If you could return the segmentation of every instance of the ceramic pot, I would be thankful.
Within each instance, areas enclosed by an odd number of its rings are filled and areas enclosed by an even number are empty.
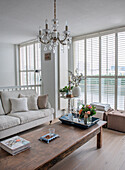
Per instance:
[[[81,94],[81,88],[78,86],[74,87],[73,86],[72,93],[74,97],[79,97]]]

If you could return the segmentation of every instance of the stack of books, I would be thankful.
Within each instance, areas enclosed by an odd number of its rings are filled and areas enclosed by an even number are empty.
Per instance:
[[[18,136],[16,136],[5,140],[1,142],[0,143],[0,147],[6,151],[13,155],[15,155],[25,150],[30,148],[30,142]]]

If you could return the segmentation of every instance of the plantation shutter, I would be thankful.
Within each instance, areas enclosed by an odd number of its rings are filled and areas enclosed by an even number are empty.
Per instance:
[[[90,76],[88,75],[93,76],[91,75],[98,76],[99,74],[99,37],[93,37],[95,38],[91,38],[87,39],[87,49],[86,47],[87,51],[86,52],[87,56],[86,61],[87,59],[87,76]]]
[[[115,79],[113,78],[101,78],[101,102],[103,103],[110,104],[111,107],[114,108],[115,92]]]
[[[74,72],[77,67],[79,72],[79,73],[83,73],[83,76],[85,74],[84,69],[85,71],[85,61],[84,63],[85,59],[84,46],[84,40],[79,40],[81,41],[75,41],[73,44],[74,54],[73,52],[74,56]]]
[[[103,36],[101,38],[101,72],[102,76],[110,76],[115,75],[115,34],[111,34]]]
[[[99,102],[99,78],[87,78],[87,104],[90,104],[92,102]]]
[[[125,76],[125,32],[122,32],[118,33],[118,75],[121,76]]]
[[[86,58],[87,64],[86,62],[87,68],[87,76],[99,76],[99,37],[92,37],[94,38],[90,38],[86,40],[86,56],[87,54]],[[87,78],[87,104],[90,104],[92,102],[99,102],[99,78]]]
[[[118,35],[118,76],[121,76],[119,77],[118,78],[118,86],[117,90],[118,92],[117,96],[118,94],[117,101],[117,106],[119,110],[125,110],[125,32],[119,32]]]

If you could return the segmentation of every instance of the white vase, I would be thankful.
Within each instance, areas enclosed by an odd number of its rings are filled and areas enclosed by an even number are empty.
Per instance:
[[[81,88],[78,86],[74,87],[73,86],[72,93],[74,97],[79,97],[81,94]]]

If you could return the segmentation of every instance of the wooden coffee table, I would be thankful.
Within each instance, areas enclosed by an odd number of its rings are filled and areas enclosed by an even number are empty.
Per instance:
[[[48,169],[63,159],[92,138],[96,135],[97,135],[97,148],[101,148],[102,146],[102,126],[106,124],[106,122],[104,121],[99,121],[97,124],[86,130],[71,126],[63,124],[60,122],[58,122],[54,124],[46,126],[42,128],[25,134],[20,136],[30,141],[31,143],[31,149],[25,151],[17,155],[13,156],[12,156],[6,152],[4,150],[0,149],[0,169],[4,170],[7,169],[12,170],[21,169],[25,170],[44,169]],[[55,128],[57,134],[59,134],[60,138],[58,138],[52,141],[48,144],[40,141],[38,140],[41,136],[45,135],[50,127]]]

